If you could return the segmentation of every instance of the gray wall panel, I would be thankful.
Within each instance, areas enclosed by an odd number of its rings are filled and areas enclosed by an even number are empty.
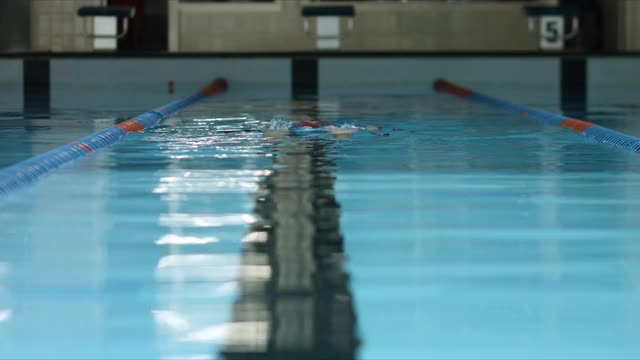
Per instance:
[[[588,63],[588,96],[590,104],[607,103],[633,102],[640,105],[640,58],[591,58]]]
[[[92,106],[106,107],[110,104],[119,105],[123,92],[131,94],[122,106],[126,107],[145,106],[158,106],[163,104],[156,102],[167,99],[167,86],[169,81],[175,81],[176,93],[171,97],[189,95],[216,77],[225,77],[229,82],[230,88],[227,97],[290,97],[290,59],[239,59],[229,58],[227,59],[129,59],[125,60],[103,59],[53,59],[51,66],[52,107],[74,107],[74,104],[88,104]]]
[[[461,85],[471,87],[478,91],[513,101],[536,104],[557,104],[559,100],[559,59],[487,58],[446,58],[428,59],[406,58],[388,59],[354,58],[352,59],[321,59],[319,65],[319,90],[320,96],[347,94],[410,94],[431,93],[432,82],[438,78],[445,78]],[[535,98],[529,97],[535,93]]]
[[[21,59],[0,59],[0,104],[4,109],[19,110],[21,111],[23,106],[23,63]]]

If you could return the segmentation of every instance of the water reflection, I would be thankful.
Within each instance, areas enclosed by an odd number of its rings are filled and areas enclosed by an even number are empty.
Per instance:
[[[339,207],[334,194],[334,166],[329,155],[331,140],[275,139],[275,171],[259,183],[255,211],[257,219],[243,239],[245,245],[242,255],[242,269],[252,269],[251,276],[241,275],[239,282],[239,296],[234,305],[232,322],[228,325],[222,355],[228,359],[264,358],[335,359],[354,358],[358,344],[353,303],[348,276],[343,270],[344,253],[339,221]]]
[[[6,291],[4,281],[5,283],[5,275],[9,273],[9,266],[7,263],[0,261],[0,338],[2,338],[2,326],[1,328],[2,323],[7,322],[10,320],[13,314],[13,310],[10,308],[4,308],[7,304],[7,300],[2,297]]]
[[[0,322],[9,321],[12,315],[12,310],[10,309],[0,309]]]
[[[271,162],[262,148],[263,140],[259,133],[249,133],[242,130],[251,120],[249,116],[227,116],[210,119],[199,112],[194,120],[175,120],[146,134],[146,138],[161,148],[163,154],[157,158],[168,163],[167,167],[155,169],[153,195],[162,200],[161,212],[154,214],[154,223],[165,230],[153,240],[162,254],[155,259],[153,308],[147,309],[153,321],[157,358],[178,359],[216,359],[214,348],[224,341],[233,324],[229,324],[231,307],[237,292],[237,281],[262,280],[270,276],[270,267],[239,263],[240,241],[248,225],[256,220],[251,213],[253,202],[249,195],[257,191],[257,182],[269,173]],[[141,156],[137,159],[127,157],[133,167],[149,158]],[[231,133],[218,134],[220,127]]]

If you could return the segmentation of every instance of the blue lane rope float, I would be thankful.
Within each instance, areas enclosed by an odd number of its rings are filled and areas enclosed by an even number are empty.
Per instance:
[[[593,141],[628,150],[638,153],[640,152],[640,138],[628,135],[600,126],[584,121],[526,106],[514,103],[497,98],[481,94],[467,88],[454,84],[442,79],[439,79],[434,82],[433,87],[435,91],[446,93],[456,96],[460,98],[484,104],[506,112],[518,115],[524,118],[536,121],[543,124],[559,126],[570,129],[583,136]]]
[[[149,111],[111,127],[99,131],[93,134],[16,164],[0,171],[0,199],[18,191],[42,178],[51,172],[101,149],[114,144],[123,139],[128,133],[139,132],[153,127],[172,114],[189,106],[207,97],[226,91],[227,87],[227,81],[220,78],[215,80],[192,95],[175,101],[158,108]]]

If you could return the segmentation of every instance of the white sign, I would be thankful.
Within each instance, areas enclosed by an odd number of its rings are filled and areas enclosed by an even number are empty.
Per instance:
[[[564,46],[564,16],[542,16],[540,19],[540,48],[546,50],[562,50]]]
[[[317,18],[317,49],[336,49],[340,47],[340,18],[336,17],[328,17],[322,16]]]
[[[110,16],[94,16],[94,35],[100,36],[94,38],[94,49],[99,50],[115,50],[117,47],[117,18]]]

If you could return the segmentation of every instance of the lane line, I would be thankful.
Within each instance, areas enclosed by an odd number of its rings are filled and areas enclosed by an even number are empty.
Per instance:
[[[218,78],[192,95],[172,102],[157,109],[151,110],[112,127],[104,129],[78,140],[0,170],[0,199],[19,191],[54,171],[101,149],[121,141],[127,134],[142,131],[153,127],[172,114],[189,106],[207,97],[216,95],[227,90],[228,85],[225,79]]]
[[[572,130],[581,135],[593,141],[632,151],[636,153],[640,152],[640,138],[624,134],[595,124],[542,110],[511,102],[479,93],[472,90],[455,84],[442,79],[437,79],[433,85],[433,89],[438,92],[446,93],[471,101],[478,102],[505,112],[520,116],[523,118],[536,121],[543,124],[559,126]]]

